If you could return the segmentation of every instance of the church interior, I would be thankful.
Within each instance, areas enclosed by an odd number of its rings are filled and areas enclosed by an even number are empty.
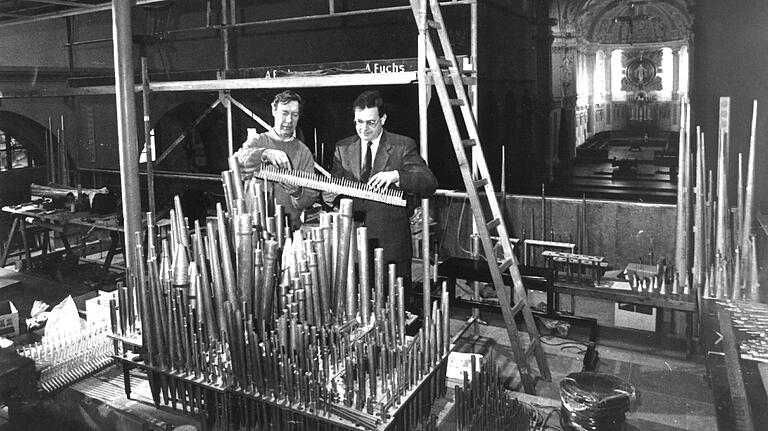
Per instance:
[[[768,313],[768,196],[759,185],[768,185],[767,88],[757,82],[766,69],[768,3],[756,0],[127,0],[0,0],[0,417],[0,430],[312,430],[357,431],[436,430],[604,431],[768,430]]]

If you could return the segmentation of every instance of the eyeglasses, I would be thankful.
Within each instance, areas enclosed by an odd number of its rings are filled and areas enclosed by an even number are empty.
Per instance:
[[[356,119],[354,120],[355,124],[359,127],[373,127],[377,125],[380,122],[381,118],[379,118],[375,120],[366,120]]]

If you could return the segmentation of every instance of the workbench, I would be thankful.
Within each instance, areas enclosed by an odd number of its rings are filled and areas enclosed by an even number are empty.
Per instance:
[[[559,303],[554,286],[554,272],[549,269],[520,265],[519,268],[525,289],[541,291],[547,293],[547,304],[544,313],[533,310],[535,315],[565,321],[572,324],[586,327],[589,331],[590,341],[597,341],[598,329],[596,319],[563,314],[559,310]],[[456,294],[456,279],[471,281],[477,281],[485,283],[493,283],[488,267],[487,262],[479,260],[451,257],[438,265],[437,274],[447,279],[449,293],[449,297],[453,304],[459,302],[477,307],[486,307],[499,308],[498,301],[476,300],[465,298],[458,298]],[[512,279],[508,273],[504,273],[503,278],[505,285],[512,286]]]
[[[686,317],[686,335],[687,341],[686,360],[693,352],[693,318],[698,308],[693,296],[675,295],[658,296],[636,293],[631,291],[570,282],[562,278],[553,276],[552,271],[544,268],[521,266],[519,266],[525,288],[547,292],[547,309],[543,316],[568,322],[572,324],[586,326],[590,331],[590,340],[596,341],[598,330],[596,320],[588,317],[578,316],[562,313],[560,305],[560,295],[564,294],[581,297],[653,307],[660,309],[684,312]],[[451,257],[438,266],[438,275],[448,279],[449,290],[454,289],[450,297],[455,299],[455,280],[459,279],[492,283],[487,264],[483,261]],[[480,301],[462,300],[462,302],[478,305],[488,305],[488,301]],[[503,278],[506,285],[512,285],[511,277],[505,273]],[[657,323],[657,332],[661,329]]]
[[[726,361],[726,343],[731,342],[739,343],[734,337],[732,328],[723,328],[717,315],[721,308],[714,299],[703,299],[702,303],[701,316],[701,337],[704,350],[708,381],[713,393],[718,430],[724,431],[749,429],[745,426],[747,411],[754,430],[763,430],[768,428],[768,363],[748,359],[731,358],[740,362],[742,384],[732,381],[733,377],[728,376],[729,371]]]
[[[62,209],[46,210],[39,204],[27,204],[2,207],[2,211],[10,214],[13,220],[7,240],[3,247],[0,257],[0,267],[5,267],[14,236],[18,233],[21,238],[25,259],[31,266],[32,262],[32,248],[29,243],[28,228],[33,227],[40,229],[42,233],[40,244],[41,255],[45,256],[52,251],[50,245],[50,232],[57,234],[64,248],[64,253],[78,261],[86,256],[77,254],[70,244],[69,237],[76,235],[82,238],[87,237],[95,230],[106,231],[110,238],[110,245],[102,267],[102,278],[107,276],[111,267],[114,256],[121,251],[120,247],[123,230],[123,226],[116,214],[102,215],[82,211],[72,212]]]
[[[689,359],[693,352],[694,346],[694,317],[697,311],[697,304],[693,295],[668,295],[662,296],[632,292],[631,290],[614,289],[609,287],[599,287],[560,280],[555,280],[553,288],[555,295],[555,306],[559,308],[559,299],[561,294],[565,294],[580,297],[591,298],[621,303],[653,307],[659,310],[666,310],[677,311],[685,313],[685,327],[686,349],[685,360]],[[659,334],[661,331],[660,318],[657,318],[655,333]]]

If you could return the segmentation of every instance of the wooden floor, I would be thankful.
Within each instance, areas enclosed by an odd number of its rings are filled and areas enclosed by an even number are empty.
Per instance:
[[[711,392],[703,380],[704,367],[699,355],[687,362],[662,353],[655,346],[652,332],[645,338],[637,335],[632,339],[614,331],[603,331],[598,348],[600,355],[598,370],[615,375],[635,385],[641,395],[628,416],[628,430],[675,431],[716,429],[715,416]],[[55,415],[93,415],[89,429],[143,430],[144,423],[152,424],[152,429],[197,423],[195,418],[165,407],[159,412],[152,404],[145,377],[134,371],[131,401],[125,397],[120,368],[113,367],[71,387],[64,394],[67,403],[48,403]],[[55,281],[56,273],[39,275],[1,271],[0,278],[17,282],[0,290],[0,299],[12,299],[22,314],[27,313],[35,298],[54,305],[69,295],[77,296],[93,290],[91,283],[76,282],[98,274],[98,265],[95,269],[85,266],[60,273],[64,281]],[[559,405],[559,382],[571,372],[581,371],[585,336],[572,328],[570,339],[548,336],[544,338],[552,378],[551,382],[537,382],[537,397],[522,396],[531,406],[538,405],[544,415]],[[458,344],[458,350],[484,353],[493,348],[498,367],[509,377],[510,386],[517,386],[516,370],[500,313],[484,312],[482,317],[489,323],[478,327],[478,338],[470,331]],[[434,403],[432,412],[439,417],[438,430],[455,430],[455,414],[453,408],[453,391],[449,389],[445,397]],[[452,331],[457,331],[469,313],[468,309],[454,308],[451,314]],[[7,411],[0,410],[0,431],[11,431],[10,425],[2,418],[7,418]],[[100,420],[110,416],[120,427],[110,428]],[[32,413],[31,421],[38,419]]]
[[[670,155],[668,146],[663,143],[644,144],[641,138],[624,137],[612,139],[599,145],[599,149],[592,148],[587,144],[577,149],[577,158],[559,169],[551,186],[552,192],[566,196],[609,199],[636,200],[671,203],[675,201],[676,187],[675,168],[670,169],[669,163],[674,161],[674,155]]]
[[[600,360],[597,370],[615,375],[635,385],[640,396],[628,414],[626,431],[661,431],[712,430],[716,427],[711,393],[702,379],[703,365],[698,361],[681,361],[662,356],[610,347],[599,346]],[[49,406],[54,411],[61,411],[61,405],[66,404],[68,413],[91,423],[91,429],[143,430],[149,423],[154,430],[197,423],[196,418],[163,406],[159,411],[152,404],[146,379],[141,372],[132,371],[132,396],[130,400],[125,397],[121,370],[115,366],[68,388],[60,396],[59,407]],[[583,346],[574,333],[576,340],[557,337],[544,337],[545,347],[552,375],[552,382],[537,382],[537,396],[512,393],[544,416],[560,406],[559,382],[571,372],[582,371]],[[490,325],[479,326],[479,337],[473,336],[471,331],[458,345],[459,350],[486,353],[492,348],[498,366],[514,383],[516,371],[511,350],[506,340],[506,330],[500,327],[501,317],[492,313],[483,313]],[[438,418],[438,430],[455,430],[454,391],[449,388],[445,396],[433,404],[432,411]],[[461,326],[468,310],[455,309],[452,314],[451,325],[454,331]],[[549,424],[559,430],[557,414]],[[7,425],[0,425],[0,431],[10,431]],[[0,412],[0,424],[4,415]]]
[[[19,277],[17,272],[0,268],[0,293],[3,288],[11,288],[21,283],[20,277]],[[2,297],[1,293],[0,297]]]

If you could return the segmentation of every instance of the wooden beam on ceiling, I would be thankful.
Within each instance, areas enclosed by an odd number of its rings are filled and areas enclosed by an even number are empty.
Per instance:
[[[156,82],[150,84],[150,89],[154,92],[239,90],[244,89],[271,89],[292,88],[325,87],[365,86],[378,85],[395,85],[410,84],[418,81],[417,72],[376,73],[346,74],[315,76],[291,76],[271,78],[256,78],[186,81],[168,82]]]
[[[418,81],[417,71],[409,72],[344,74],[319,76],[294,76],[271,78],[254,78],[184,81],[171,81],[150,83],[150,91],[155,92],[206,91],[213,91],[255,89],[311,88],[324,87],[335,87],[414,84]],[[111,85],[71,88],[61,88],[20,90],[12,89],[0,91],[0,99],[52,97],[79,96],[115,94],[115,87]],[[142,90],[141,85],[135,85],[136,93]]]

